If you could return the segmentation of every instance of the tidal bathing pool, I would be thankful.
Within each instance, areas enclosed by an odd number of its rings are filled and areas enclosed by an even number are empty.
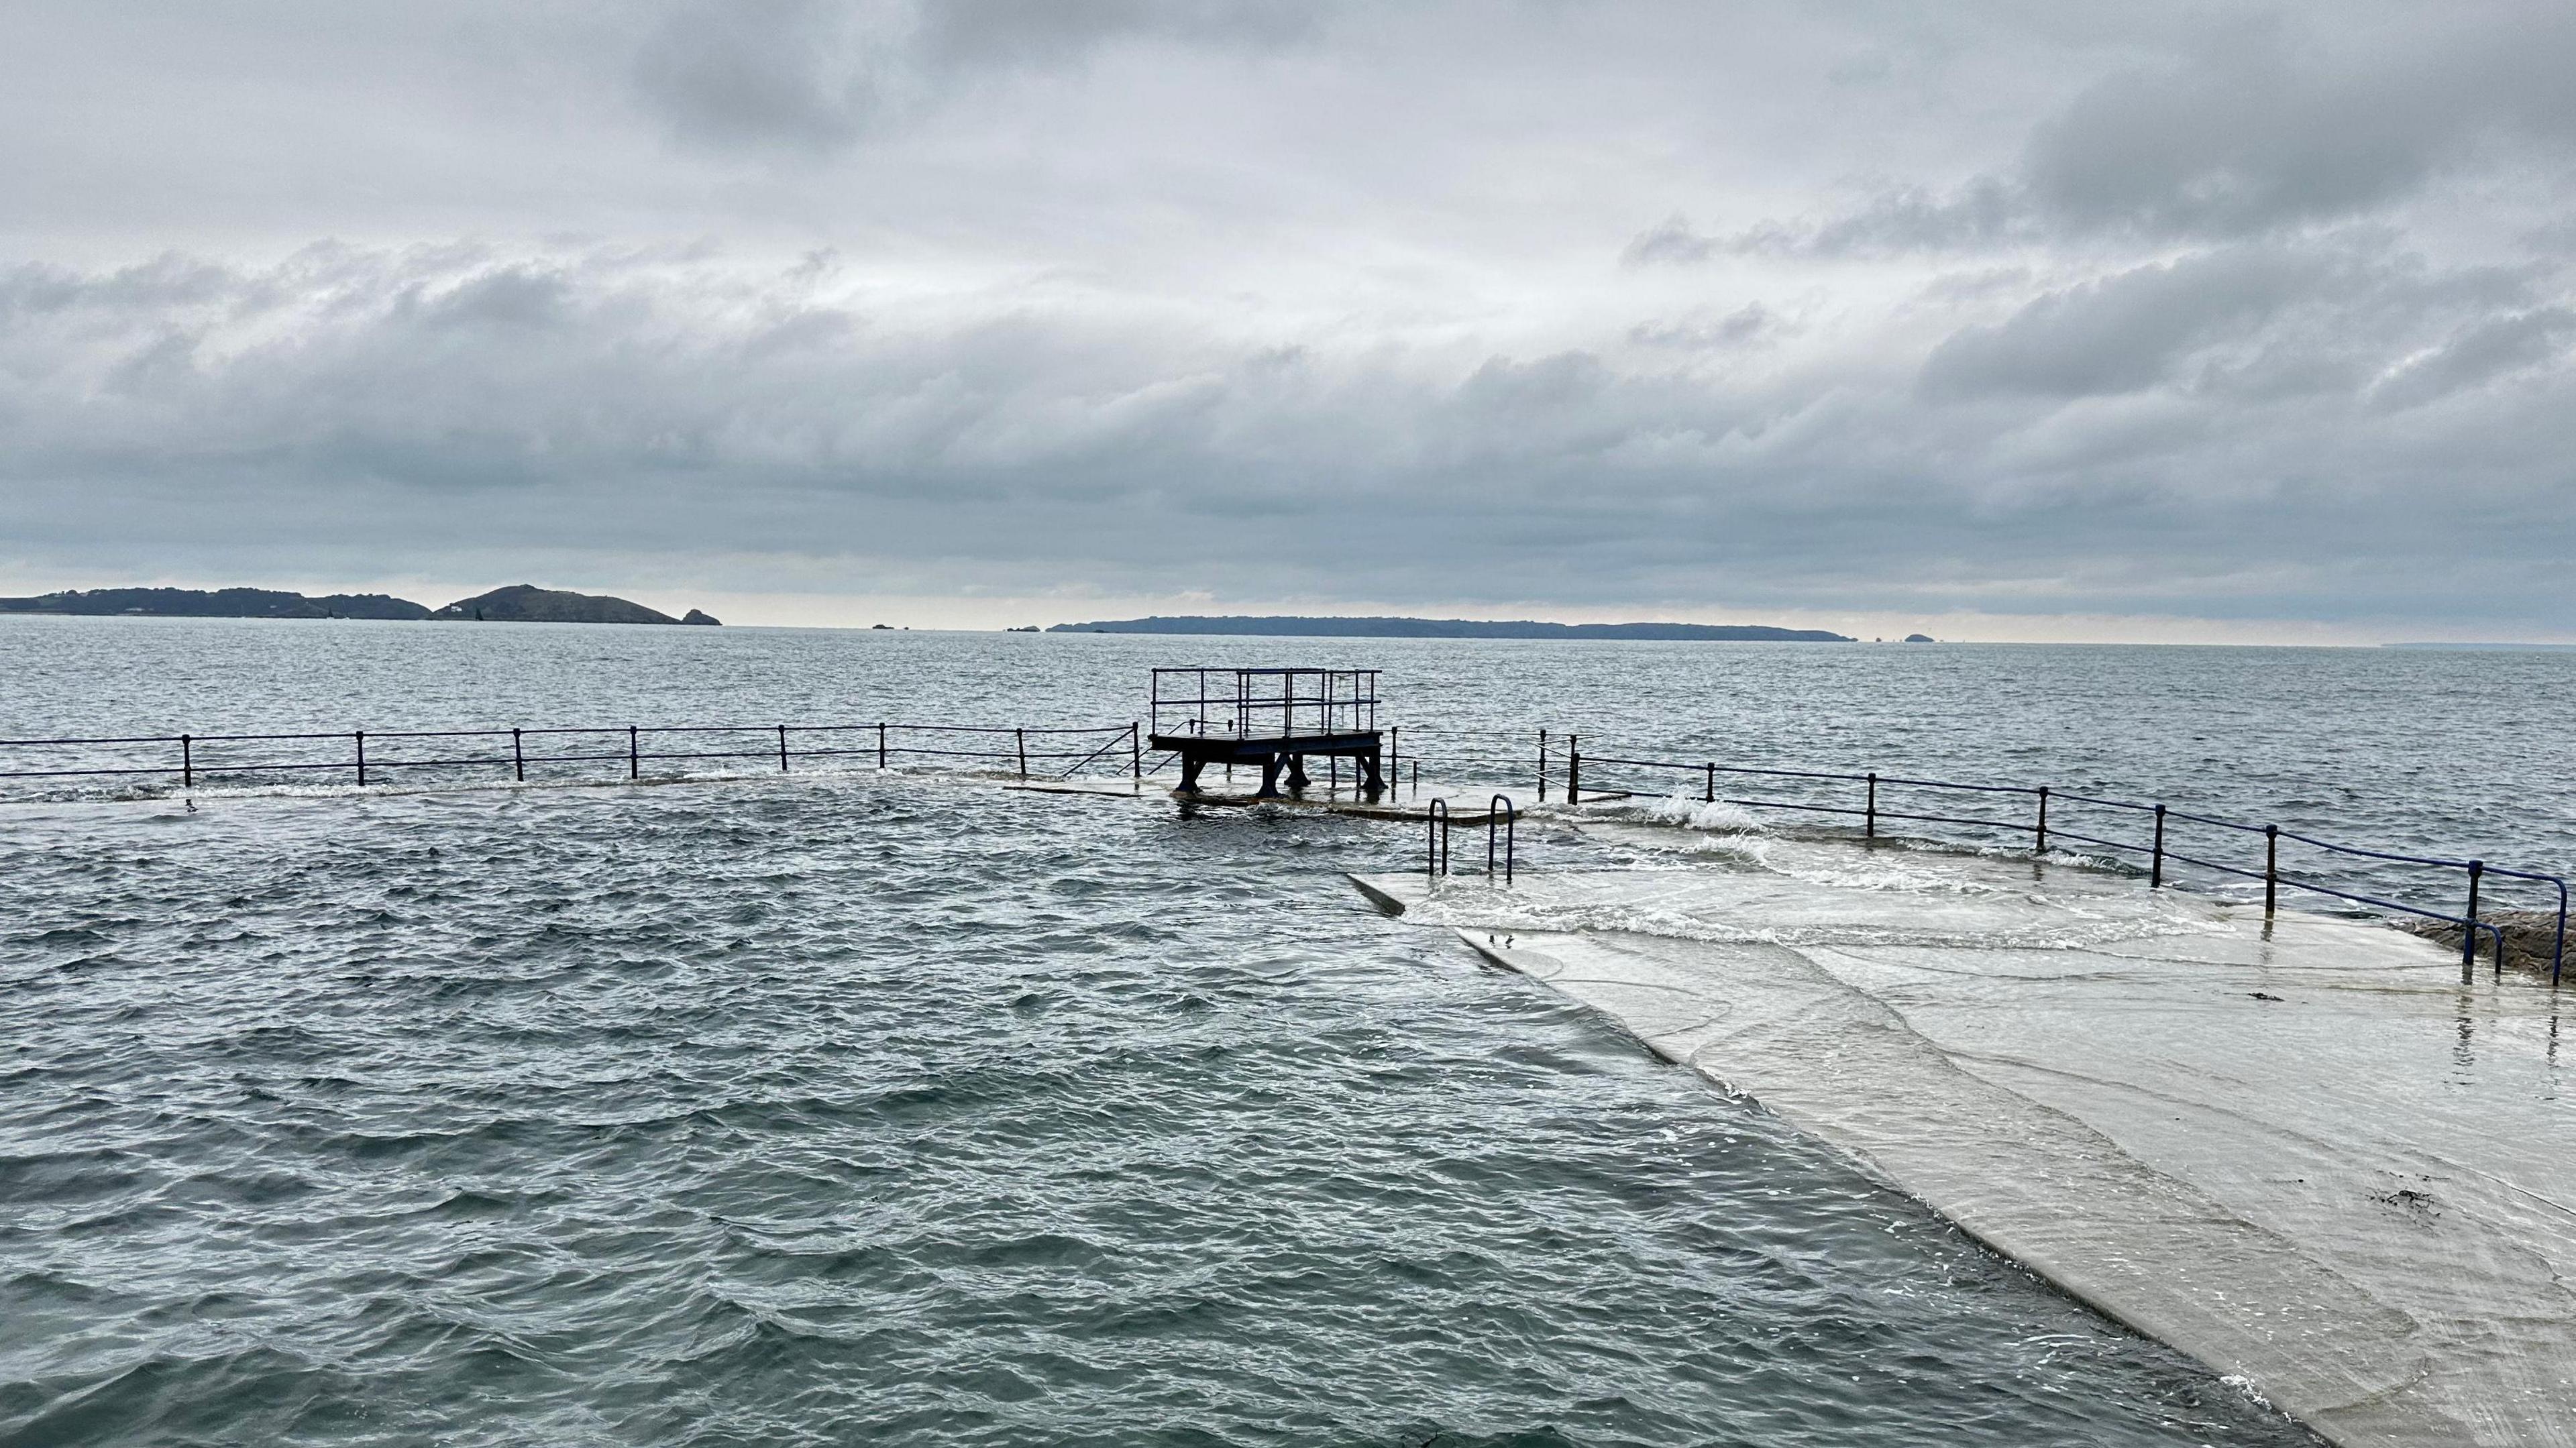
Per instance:
[[[2290,1444],[2309,1435],[2198,1365],[2079,1306],[1765,1113],[1646,1055],[1603,1018],[1425,932],[1391,929],[1338,881],[1387,859],[1383,826],[1040,796],[892,778],[22,807],[0,833],[6,1113],[0,1113],[0,1440],[12,1444],[809,1443]]]

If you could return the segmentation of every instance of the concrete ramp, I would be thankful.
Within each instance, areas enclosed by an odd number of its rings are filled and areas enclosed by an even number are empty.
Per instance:
[[[1370,876],[1357,883],[1404,919],[1451,928],[1487,958],[1592,1005],[1660,1054],[1759,1101],[2108,1315],[2187,1351],[2343,1444],[2576,1445],[2576,1104],[2566,1100],[2554,996],[2543,985],[2464,979],[2455,956],[2374,924],[2227,906],[2091,871],[1881,846],[1614,827],[1605,834],[1638,850],[1638,869],[1523,876],[1513,889],[1466,877]]]

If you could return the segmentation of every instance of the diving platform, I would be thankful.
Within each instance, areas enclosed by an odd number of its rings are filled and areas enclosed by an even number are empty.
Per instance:
[[[1165,667],[1151,670],[1149,748],[1178,756],[1182,774],[1172,793],[1184,797],[1201,795],[1207,765],[1248,765],[1261,771],[1255,799],[1270,800],[1301,794],[1313,786],[1309,759],[1351,759],[1357,791],[1373,798],[1386,790],[1382,735],[1377,727],[1378,669]]]

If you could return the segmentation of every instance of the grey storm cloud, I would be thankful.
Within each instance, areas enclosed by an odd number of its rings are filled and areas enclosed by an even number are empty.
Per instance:
[[[2419,10],[2409,24],[2292,34],[2276,15],[2193,36],[2184,53],[2123,67],[2092,81],[2034,123],[2009,165],[1950,185],[1909,182],[1884,186],[1859,205],[1817,217],[1763,220],[1727,234],[1700,233],[1679,213],[1634,237],[1625,256],[1632,265],[1702,262],[1719,255],[1768,252],[1824,256],[2023,245],[2111,232],[2154,238],[2234,238],[2350,217],[2417,194],[2452,167],[2511,160],[2517,151],[2561,155],[2576,138],[2576,102],[2565,79],[2576,67],[2576,11],[2561,7],[2500,7],[2475,16]]]
[[[2558,631],[2576,448],[2576,250],[2556,241],[2575,192],[2555,9],[2370,7],[2213,18],[2193,6],[2108,11],[1539,4],[1398,7],[1123,3],[482,5],[369,18],[292,2],[231,15],[175,4],[140,22],[37,0],[0,21],[1,124],[58,141],[0,151],[0,561],[17,588],[126,581],[515,576],[543,565],[756,593],[1077,594],[1384,604],[2130,614]]]
[[[1138,39],[1267,49],[1309,35],[1326,12],[1323,6],[1263,0],[889,0],[852,4],[828,0],[691,0],[663,14],[637,52],[633,79],[642,104],[684,143],[715,147],[828,152],[848,147],[874,128],[903,123],[983,73],[1075,68],[1104,46]]]

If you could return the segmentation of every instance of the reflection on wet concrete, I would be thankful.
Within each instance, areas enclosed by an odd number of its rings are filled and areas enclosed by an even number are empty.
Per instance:
[[[2576,1152],[2576,1125],[2560,1105],[2556,999],[2546,985],[2462,979],[2455,955],[2374,923],[2232,905],[2057,864],[1791,838],[1590,823],[1596,837],[1633,848],[1638,868],[1524,875],[1515,889],[1402,875],[1366,877],[1363,888],[1410,920],[1453,927],[1482,955],[1594,1005],[1661,1054],[1762,1101],[2108,1314],[2184,1348],[2345,1444],[2576,1444]]]

